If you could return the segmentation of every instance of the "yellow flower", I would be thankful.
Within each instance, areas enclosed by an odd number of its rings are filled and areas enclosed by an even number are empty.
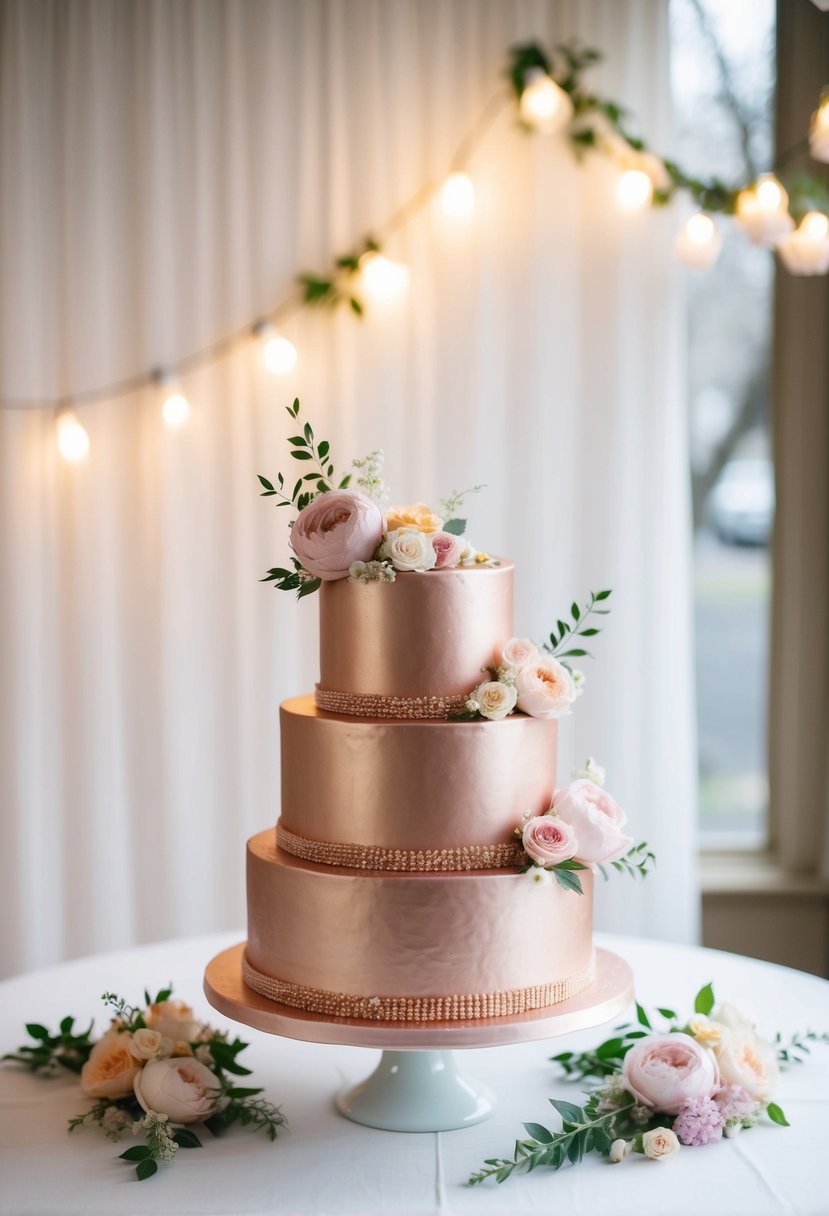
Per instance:
[[[414,530],[429,534],[442,531],[444,520],[432,512],[426,504],[416,503],[407,506],[397,507],[392,507],[387,511],[386,530],[392,532],[401,529],[407,529]]]
[[[491,560],[490,556],[484,552],[477,552],[475,556],[475,560],[476,564],[483,564]]]
[[[705,1017],[692,1019],[689,1025],[692,1037],[700,1044],[704,1046],[711,1046],[720,1042],[723,1032],[722,1026],[708,1021]]]

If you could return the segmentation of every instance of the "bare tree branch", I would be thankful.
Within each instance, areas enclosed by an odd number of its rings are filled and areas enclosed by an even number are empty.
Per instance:
[[[694,473],[692,478],[694,529],[698,530],[705,522],[705,512],[709,494],[726,464],[731,458],[739,440],[767,416],[768,408],[768,368],[765,363],[757,369],[746,387],[737,410],[730,424],[711,454],[704,469]]]
[[[716,62],[720,81],[719,99],[731,115],[737,127],[747,178],[753,180],[757,175],[757,169],[751,151],[751,120],[736,92],[731,68],[711,22],[702,0],[688,0],[696,16],[703,36]]]

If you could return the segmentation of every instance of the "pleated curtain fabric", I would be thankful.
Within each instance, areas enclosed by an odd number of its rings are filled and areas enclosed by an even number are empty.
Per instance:
[[[645,886],[619,879],[599,892],[600,926],[688,941],[696,935],[695,794],[687,448],[682,383],[681,277],[669,254],[674,218],[661,212],[622,217],[613,205],[614,170],[600,159],[577,166],[563,139],[523,136],[507,108],[469,166],[478,196],[474,222],[452,226],[430,207],[392,240],[387,252],[412,266],[406,303],[367,315],[305,311],[285,326],[300,360],[287,380],[270,377],[250,342],[183,377],[193,414],[180,431],[165,428],[152,389],[77,408],[92,443],[88,461],[71,467],[57,456],[53,411],[24,408],[0,412],[0,907],[3,973],[142,941],[244,924],[244,839],[276,821],[279,809],[278,701],[311,689],[317,676],[317,607],[259,584],[265,569],[287,559],[286,513],[258,497],[256,475],[286,468],[287,404],[295,394],[340,463],[382,446],[394,500],[430,499],[484,481],[468,510],[472,542],[517,561],[517,632],[543,638],[574,597],[612,586],[613,612],[593,647],[585,695],[561,726],[560,783],[589,752],[606,764],[609,786],[660,859]],[[526,38],[553,44],[575,37],[606,52],[594,86],[630,106],[654,146],[670,150],[668,4],[649,0],[448,3],[420,0],[10,0],[2,5],[0,101],[0,389],[4,398],[56,397],[176,360],[252,320],[289,292],[298,269],[320,269],[382,223],[424,180],[443,176],[457,141],[501,83],[507,47]]]

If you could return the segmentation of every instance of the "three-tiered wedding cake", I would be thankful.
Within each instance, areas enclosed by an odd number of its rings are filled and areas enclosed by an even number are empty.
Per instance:
[[[592,979],[592,872],[581,870],[582,894],[522,873],[527,859],[515,830],[527,813],[542,817],[552,804],[556,778],[557,720],[512,713],[497,720],[452,721],[446,715],[462,711],[486,668],[497,669],[513,630],[513,565],[504,562],[400,573],[393,582],[330,580],[321,585],[321,678],[315,695],[287,701],[281,707],[282,803],[278,824],[248,842],[248,936],[243,976],[250,987],[282,1004],[325,1015],[388,1021],[453,1021],[515,1014],[556,1004],[582,990]]]

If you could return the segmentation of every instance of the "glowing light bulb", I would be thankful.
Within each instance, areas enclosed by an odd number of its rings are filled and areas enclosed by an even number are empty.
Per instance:
[[[778,246],[778,252],[783,263],[790,273],[797,275],[821,275],[829,273],[829,219],[826,214],[814,211],[806,214],[797,229],[786,237]]]
[[[162,407],[162,416],[165,423],[172,429],[177,429],[186,423],[190,414],[190,406],[186,397],[179,391],[172,391],[165,396]]]
[[[737,223],[755,244],[766,247],[776,247],[794,228],[794,221],[788,213],[788,194],[773,174],[763,174],[752,186],[740,191],[737,197],[735,218]]]
[[[295,367],[298,357],[296,349],[292,342],[279,334],[271,323],[266,321],[261,321],[254,326],[253,333],[261,344],[263,361],[268,370],[276,375],[286,375]]]
[[[469,176],[463,172],[456,171],[450,174],[445,181],[440,192],[440,204],[444,214],[453,218],[465,218],[473,213],[475,206],[475,192],[473,183]]]
[[[392,304],[402,299],[408,289],[409,277],[409,269],[405,264],[393,261],[375,251],[369,251],[360,258],[359,267],[363,291],[377,304]]]
[[[773,175],[765,175],[758,180],[755,190],[759,209],[768,212],[780,210],[787,205],[788,195],[779,182]]]
[[[722,239],[711,217],[699,211],[690,217],[677,235],[674,246],[675,255],[682,262],[697,269],[708,269],[717,259],[721,250]]]
[[[635,169],[629,169],[622,173],[617,183],[615,194],[617,203],[622,210],[629,211],[636,211],[650,205],[653,195],[653,185],[650,177],[643,170]]]
[[[818,108],[812,116],[809,135],[809,146],[812,157],[822,162],[829,162],[829,94],[825,94]]]
[[[520,96],[519,109],[521,119],[529,126],[545,134],[551,134],[565,126],[573,118],[574,108],[570,96],[542,68],[533,68],[524,76],[525,86]]]
[[[71,411],[63,411],[57,419],[57,439],[58,449],[63,459],[70,463],[79,463],[87,458],[90,448],[89,434]]]

